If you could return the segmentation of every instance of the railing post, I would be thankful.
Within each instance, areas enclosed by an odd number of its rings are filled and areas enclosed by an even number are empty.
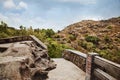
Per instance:
[[[93,70],[93,62],[94,56],[98,56],[98,54],[96,53],[90,53],[87,55],[86,64],[86,76],[85,80],[93,80],[92,74]]]

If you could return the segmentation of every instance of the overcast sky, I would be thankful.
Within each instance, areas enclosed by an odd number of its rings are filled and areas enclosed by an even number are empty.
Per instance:
[[[78,22],[82,20],[89,19],[96,20],[107,19],[112,17],[116,17],[120,16],[120,0],[0,0],[0,21],[4,21],[4,22],[8,23],[9,26],[12,26],[16,28],[19,28],[20,24],[21,25],[28,27],[31,26],[34,28],[51,28],[56,31],[65,28],[66,26],[76,22]]]

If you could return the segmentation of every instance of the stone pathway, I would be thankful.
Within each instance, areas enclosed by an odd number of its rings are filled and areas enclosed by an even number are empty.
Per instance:
[[[76,66],[71,62],[68,61],[62,58],[55,58],[57,59],[53,59],[57,65],[57,68],[49,72],[48,77],[50,77],[46,80],[85,80],[85,72],[84,72]]]

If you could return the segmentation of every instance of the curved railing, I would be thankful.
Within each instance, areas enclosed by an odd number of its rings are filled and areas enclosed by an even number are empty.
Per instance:
[[[85,54],[78,51],[67,49],[65,50],[64,50],[63,54],[63,58],[64,58],[70,61],[76,65],[81,69],[86,72],[86,79],[84,80],[120,80],[120,64],[117,64],[106,59],[99,57],[100,56],[96,53]]]
[[[65,50],[64,51],[62,55],[62,57],[72,62],[76,65],[81,69],[84,71],[86,70],[85,66],[86,68],[86,61],[87,55],[78,51],[67,49]]]

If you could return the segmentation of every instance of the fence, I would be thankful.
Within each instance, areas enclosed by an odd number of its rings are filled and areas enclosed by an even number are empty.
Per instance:
[[[63,58],[64,58],[72,62],[76,65],[81,69],[86,72],[86,80],[120,80],[120,65],[110,61],[103,58],[99,57],[99,55],[95,53],[85,54],[74,50],[66,49],[63,53]]]

